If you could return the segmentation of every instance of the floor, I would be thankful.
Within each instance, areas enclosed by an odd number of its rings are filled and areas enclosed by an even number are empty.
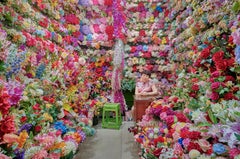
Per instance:
[[[129,133],[128,130],[129,127],[134,125],[134,122],[128,122],[124,121],[122,125],[120,130],[106,129],[101,128],[101,123],[99,123],[96,127],[95,125],[96,130],[96,134],[92,137],[88,137],[79,147],[79,151],[76,155],[74,159],[139,159],[138,154],[139,149],[139,145],[134,141],[133,134]]]

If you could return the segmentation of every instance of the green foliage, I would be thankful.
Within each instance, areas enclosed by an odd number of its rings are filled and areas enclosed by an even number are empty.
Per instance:
[[[72,151],[67,155],[66,156],[59,158],[62,159],[71,159],[75,156],[74,155]]]
[[[132,79],[124,78],[121,83],[121,89],[124,91],[128,91],[133,92],[135,89],[136,83],[134,79]]]

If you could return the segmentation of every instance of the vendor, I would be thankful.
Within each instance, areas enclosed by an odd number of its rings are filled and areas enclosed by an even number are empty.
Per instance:
[[[155,85],[151,79],[150,78],[150,72],[148,71],[144,71],[141,76],[141,78],[137,81],[135,91],[135,96],[139,98],[154,97],[158,96],[158,91]]]

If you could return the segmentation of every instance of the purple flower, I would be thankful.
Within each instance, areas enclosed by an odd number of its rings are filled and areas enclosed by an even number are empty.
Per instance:
[[[14,152],[15,156],[14,159],[24,159],[25,150],[16,149]]]
[[[23,125],[22,126],[18,132],[19,135],[21,133],[19,132],[23,132],[21,131],[26,130],[29,134],[29,132],[33,125],[28,123],[27,123]]]

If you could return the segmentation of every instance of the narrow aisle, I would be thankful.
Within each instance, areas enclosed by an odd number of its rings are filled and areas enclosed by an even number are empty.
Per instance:
[[[95,136],[87,138],[87,139],[84,143],[80,145],[78,155],[77,153],[74,159],[138,159],[138,146],[136,142],[134,142],[134,140],[133,135],[128,132],[128,128],[134,124],[133,122],[123,122],[122,126],[120,130],[106,129],[102,129],[100,124],[97,125],[96,130],[97,131]]]

